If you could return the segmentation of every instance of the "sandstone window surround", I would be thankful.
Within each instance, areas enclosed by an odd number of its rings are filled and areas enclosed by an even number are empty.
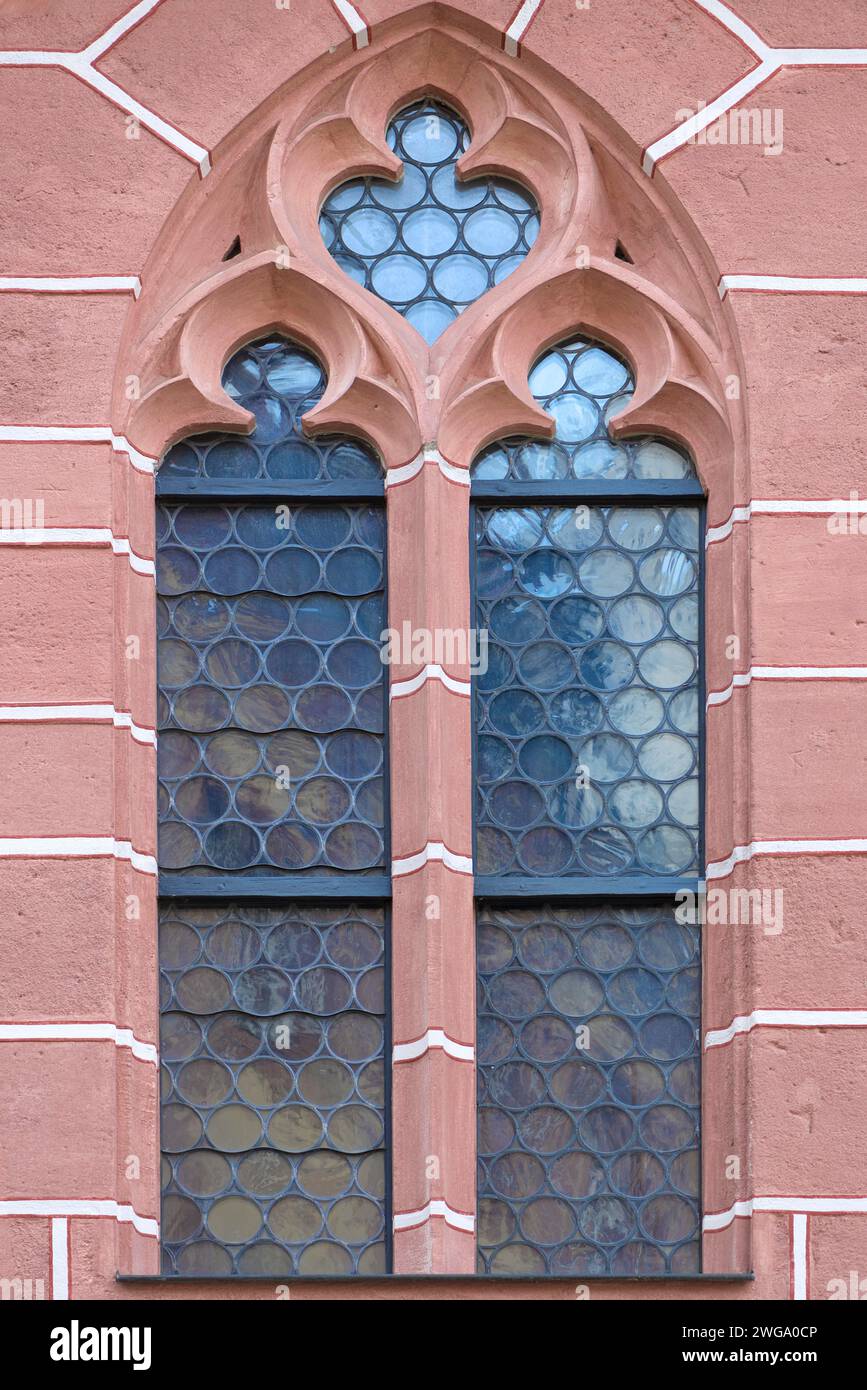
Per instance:
[[[419,26],[393,26],[377,48],[322,61],[276,94],[224,141],[207,182],[190,184],[153,250],[119,356],[113,428],[143,454],[160,459],[177,440],[201,431],[249,432],[251,416],[221,388],[222,369],[234,352],[255,339],[278,333],[311,352],[327,372],[327,388],[303,421],[308,436],[342,434],[375,450],[385,470],[390,629],[462,630],[472,627],[468,551],[471,463],[487,446],[504,437],[551,438],[552,422],[528,387],[529,372],[548,348],[577,337],[602,345],[627,364],[635,379],[635,395],[610,421],[614,441],[649,435],[665,439],[691,456],[707,500],[708,526],[724,523],[737,495],[748,495],[743,405],[729,384],[738,375],[738,352],[707,249],[662,185],[649,182],[610,120],[534,59],[517,70],[479,27],[456,19]],[[390,667],[393,1261],[394,1273],[472,1273],[476,1266],[475,926],[472,803],[472,712],[469,669],[409,664]],[[397,178],[401,164],[383,137],[393,114],[422,98],[440,101],[463,118],[473,137],[458,166],[459,176],[494,174],[528,190],[542,212],[538,235],[526,259],[426,343],[407,317],[346,275],[323,244],[318,218],[329,195],[355,176]],[[712,744],[707,748],[706,858],[716,860],[745,839],[747,758]],[[708,626],[720,633],[748,630],[735,553],[707,566]],[[704,1170],[715,1172],[742,1119],[733,1103],[705,1125]],[[726,942],[704,942],[705,1006],[732,973]],[[749,1267],[732,1230],[716,1235],[703,1267],[720,1271]],[[707,637],[708,682],[714,689],[723,662]],[[130,401],[124,386],[132,374],[142,386]]]

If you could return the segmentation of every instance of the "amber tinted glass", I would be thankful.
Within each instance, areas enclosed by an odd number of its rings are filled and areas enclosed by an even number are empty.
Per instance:
[[[160,928],[162,1097],[162,1233],[166,1273],[263,1275],[379,1273],[385,1270],[385,1196],[384,913],[378,908],[292,905],[264,908],[237,902],[197,905],[179,900],[162,904]]]
[[[380,659],[379,635],[384,626],[384,511],[371,505],[293,505],[163,504],[158,512],[160,868],[205,873],[345,872],[369,870],[384,865],[384,744],[385,668]]]
[[[482,908],[478,920],[479,1011],[478,1024],[479,1098],[479,1269],[490,1273],[571,1275],[693,1273],[699,1268],[699,938],[697,928],[676,922],[673,909],[658,906],[576,908],[547,905],[528,908]]]

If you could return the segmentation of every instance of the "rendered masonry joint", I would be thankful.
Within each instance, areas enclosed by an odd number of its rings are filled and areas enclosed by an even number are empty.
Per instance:
[[[722,0],[691,0],[694,4],[739,39],[758,61],[755,67],[700,110],[647,147],[642,158],[642,169],[650,177],[661,160],[681,147],[785,67],[838,66],[867,66],[867,48],[775,48],[767,43]]]
[[[146,129],[197,165],[202,178],[210,172],[210,152],[144,105],[93,65],[133,28],[142,22],[161,4],[163,0],[141,0],[81,51],[23,50],[0,51],[0,66],[59,68],[70,73],[140,122]]]

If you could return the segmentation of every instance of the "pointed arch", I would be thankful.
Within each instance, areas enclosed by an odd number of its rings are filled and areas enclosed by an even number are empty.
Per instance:
[[[467,549],[469,464],[489,441],[509,434],[551,438],[554,424],[529,391],[528,373],[544,351],[574,334],[601,342],[628,363],[635,378],[635,395],[611,423],[615,439],[650,433],[671,439],[693,458],[707,497],[709,527],[726,522],[738,497],[749,496],[747,435],[739,352],[728,305],[719,299],[717,273],[702,237],[660,180],[646,179],[636,151],[598,107],[543,63],[527,57],[519,69],[503,54],[497,32],[442,4],[423,4],[382,26],[374,47],[321,59],[270,97],[216,148],[208,183],[192,182],[163,228],[143,272],[141,297],[131,308],[118,358],[111,428],[141,454],[157,459],[183,437],[211,430],[248,435],[254,418],[222,388],[222,371],[238,348],[272,333],[288,337],[315,355],[325,368],[327,388],[302,421],[306,435],[346,434],[376,449],[386,470],[390,630],[465,632],[471,625]],[[396,1271],[471,1272],[475,1267],[474,947],[469,657],[422,661],[411,650],[391,667],[394,971],[394,1219]],[[461,112],[472,139],[458,164],[458,177],[496,176],[528,187],[542,211],[539,237],[520,267],[472,303],[429,346],[402,314],[348,277],[330,255],[318,228],[323,204],[333,190],[356,176],[399,180],[402,166],[384,137],[391,116],[422,97],[440,100]],[[734,747],[710,740],[707,858],[722,858],[733,844],[748,843],[745,730],[735,724]],[[743,553],[733,546],[712,557],[706,597],[718,633],[748,634],[747,588],[740,576]],[[723,688],[723,651],[708,645],[708,682]],[[719,979],[731,971],[720,946],[715,967]],[[438,1176],[430,1178],[425,1159],[439,1155]],[[715,1258],[723,1268],[729,1251],[717,1244]]]

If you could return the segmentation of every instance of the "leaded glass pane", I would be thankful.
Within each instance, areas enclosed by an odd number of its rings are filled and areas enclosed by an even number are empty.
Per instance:
[[[384,913],[371,907],[254,906],[233,901],[204,906],[167,900],[160,912],[162,1099],[162,1232],[165,1272],[181,1274],[314,1275],[385,1272]]]
[[[634,391],[634,379],[629,368],[614,355],[597,344],[578,339],[545,352],[530,372],[529,387],[540,406],[555,420],[555,433],[552,440],[535,440],[517,437],[501,440],[485,449],[475,460],[470,473],[476,480],[537,480],[596,479],[623,480],[696,479],[695,467],[685,453],[666,441],[651,438],[629,439],[613,443],[608,434],[608,421],[627,406]]]
[[[482,907],[478,914],[479,1270],[496,1274],[581,1276],[694,1273],[700,1268],[699,1202],[699,1073],[700,949],[698,928],[679,924],[669,906],[569,908],[542,906],[527,909]]]
[[[251,435],[209,434],[187,438],[168,451],[159,471],[160,480],[202,477],[217,481],[300,481],[381,480],[382,467],[370,448],[355,440],[337,437],[306,438],[301,425],[302,416],[316,405],[324,393],[327,378],[313,355],[285,339],[275,337],[248,344],[228,361],[221,380],[227,394],[255,416],[256,425]]]
[[[393,119],[387,131],[387,142],[404,163],[403,175],[396,184],[381,178],[356,178],[340,186],[324,203],[320,221],[322,236],[331,254],[348,275],[402,313],[428,343],[432,343],[460,312],[517,268],[532,246],[539,229],[538,208],[531,194],[511,182],[490,176],[465,182],[457,178],[454,166],[471,141],[463,119],[444,105],[430,100],[412,104]]]
[[[384,864],[384,773],[385,668],[381,662],[379,636],[384,627],[384,511],[370,505],[225,505],[167,504],[158,508],[159,848],[161,869],[201,872],[364,871]]]
[[[700,513],[696,507],[554,506],[476,508],[476,627],[489,633],[486,668],[475,675],[477,746],[477,872],[482,875],[677,875],[697,872],[699,811],[699,619],[698,596]]]

